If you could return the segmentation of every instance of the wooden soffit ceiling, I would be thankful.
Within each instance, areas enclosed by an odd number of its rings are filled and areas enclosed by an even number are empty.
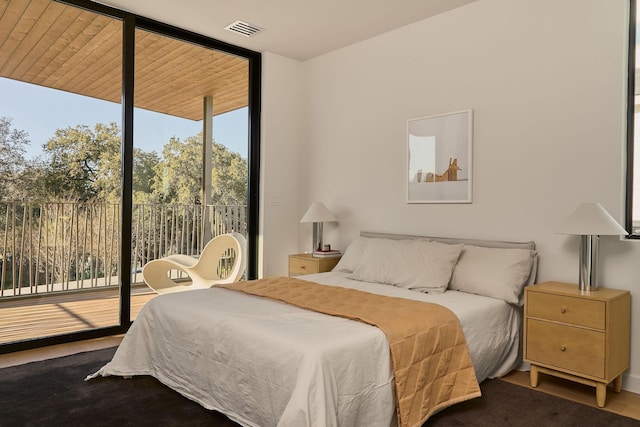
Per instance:
[[[48,0],[1,0],[0,5],[0,76],[24,82],[113,102],[120,103],[122,91],[122,21]],[[201,120],[203,115],[203,97],[212,96],[215,115],[248,106],[248,60],[161,35],[138,29],[136,33],[135,90],[135,107],[193,120]]]

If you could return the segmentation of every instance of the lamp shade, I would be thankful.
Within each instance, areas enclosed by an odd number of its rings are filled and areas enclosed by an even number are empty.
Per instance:
[[[337,221],[336,217],[332,214],[324,204],[320,202],[314,202],[299,222],[330,222]]]
[[[578,235],[628,235],[627,231],[598,203],[581,203],[576,209],[560,226],[557,233],[561,234]]]

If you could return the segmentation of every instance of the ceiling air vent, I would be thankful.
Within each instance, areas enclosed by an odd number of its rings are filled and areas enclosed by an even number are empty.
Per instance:
[[[265,29],[257,26],[243,21],[238,20],[225,27],[225,29],[247,37],[250,37],[264,30]]]

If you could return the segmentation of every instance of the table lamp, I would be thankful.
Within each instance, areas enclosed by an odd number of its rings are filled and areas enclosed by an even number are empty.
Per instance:
[[[320,202],[314,202],[299,222],[303,223],[310,222],[314,223],[313,230],[313,251],[319,250],[323,250],[323,223],[337,221],[336,217],[332,214],[324,204]]]
[[[580,235],[581,239],[579,258],[579,287],[580,291],[588,292],[592,290],[596,290],[598,286],[597,279],[598,247],[600,235],[627,235],[626,230],[598,203],[582,203],[576,209],[562,224],[557,232],[558,234]]]

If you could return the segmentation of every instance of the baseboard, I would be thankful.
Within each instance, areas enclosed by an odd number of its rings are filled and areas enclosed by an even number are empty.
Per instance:
[[[640,394],[640,376],[628,374],[623,374],[623,388],[624,390],[638,394]]]

